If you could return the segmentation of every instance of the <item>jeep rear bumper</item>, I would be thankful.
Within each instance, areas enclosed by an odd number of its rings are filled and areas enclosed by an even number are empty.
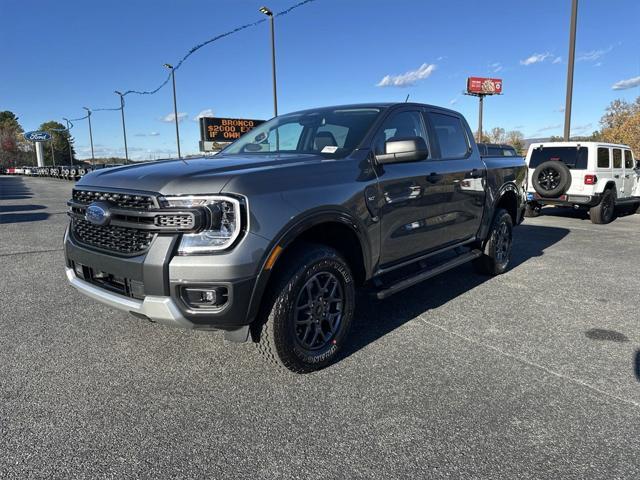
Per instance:
[[[551,198],[541,197],[538,193],[527,192],[527,199],[528,203],[537,203],[541,205],[567,206],[572,207],[576,206],[587,207],[592,207],[598,205],[601,200],[601,194],[587,195],[583,195],[565,194],[556,198]]]

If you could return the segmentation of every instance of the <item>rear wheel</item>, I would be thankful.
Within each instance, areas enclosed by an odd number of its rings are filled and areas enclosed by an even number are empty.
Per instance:
[[[615,219],[615,193],[612,189],[608,189],[603,192],[602,198],[599,204],[590,208],[590,218],[592,223],[597,224],[607,224],[611,222]]]
[[[541,215],[542,205],[537,202],[528,202],[525,207],[525,214],[524,212],[525,217],[534,218],[532,217],[537,217]]]
[[[353,276],[347,263],[335,249],[320,245],[303,244],[296,248],[289,257],[285,268],[279,273],[271,290],[270,299],[255,332],[258,337],[258,349],[270,362],[297,373],[308,373],[325,367],[335,361],[348,334],[352,320],[355,306],[355,288]]]
[[[473,262],[475,270],[479,273],[489,275],[498,275],[503,273],[507,270],[511,257],[511,252],[513,240],[513,225],[512,218],[506,210],[499,208],[495,214],[490,233],[483,249],[483,254]]]

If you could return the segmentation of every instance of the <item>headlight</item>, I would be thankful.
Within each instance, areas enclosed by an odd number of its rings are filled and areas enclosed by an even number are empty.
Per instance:
[[[221,196],[179,196],[177,197],[165,197],[161,199],[161,204],[166,207],[183,208],[203,207],[208,210],[208,224],[205,231],[195,234],[183,234],[178,253],[183,255],[207,253],[222,250],[230,246],[237,238],[241,231],[241,213],[239,200],[231,197]]]

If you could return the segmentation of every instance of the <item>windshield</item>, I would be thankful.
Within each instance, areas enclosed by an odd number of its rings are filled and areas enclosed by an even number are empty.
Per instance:
[[[529,168],[535,168],[545,161],[561,161],[570,168],[575,169],[586,169],[588,161],[588,151],[587,147],[545,147],[543,148],[535,148],[532,152],[529,164]]]
[[[223,150],[223,154],[247,154],[300,153],[322,154],[334,158],[344,157],[352,152],[359,144],[374,121],[380,113],[380,109],[374,108],[349,108],[345,109],[323,109],[285,115],[272,119],[247,133]]]

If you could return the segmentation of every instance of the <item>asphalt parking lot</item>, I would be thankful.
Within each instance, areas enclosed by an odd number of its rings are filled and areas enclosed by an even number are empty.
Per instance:
[[[253,345],[224,344],[221,335],[164,328],[113,310],[81,296],[65,283],[61,240],[67,221],[65,211],[72,184],[62,180],[0,176],[0,478],[156,478],[175,477],[238,478],[640,478],[640,274],[640,215],[624,216],[609,225],[593,225],[585,216],[553,209],[517,228],[512,270],[498,278],[476,276],[466,265],[379,303],[362,298],[346,358],[320,373],[302,376],[276,372],[261,360]]]

